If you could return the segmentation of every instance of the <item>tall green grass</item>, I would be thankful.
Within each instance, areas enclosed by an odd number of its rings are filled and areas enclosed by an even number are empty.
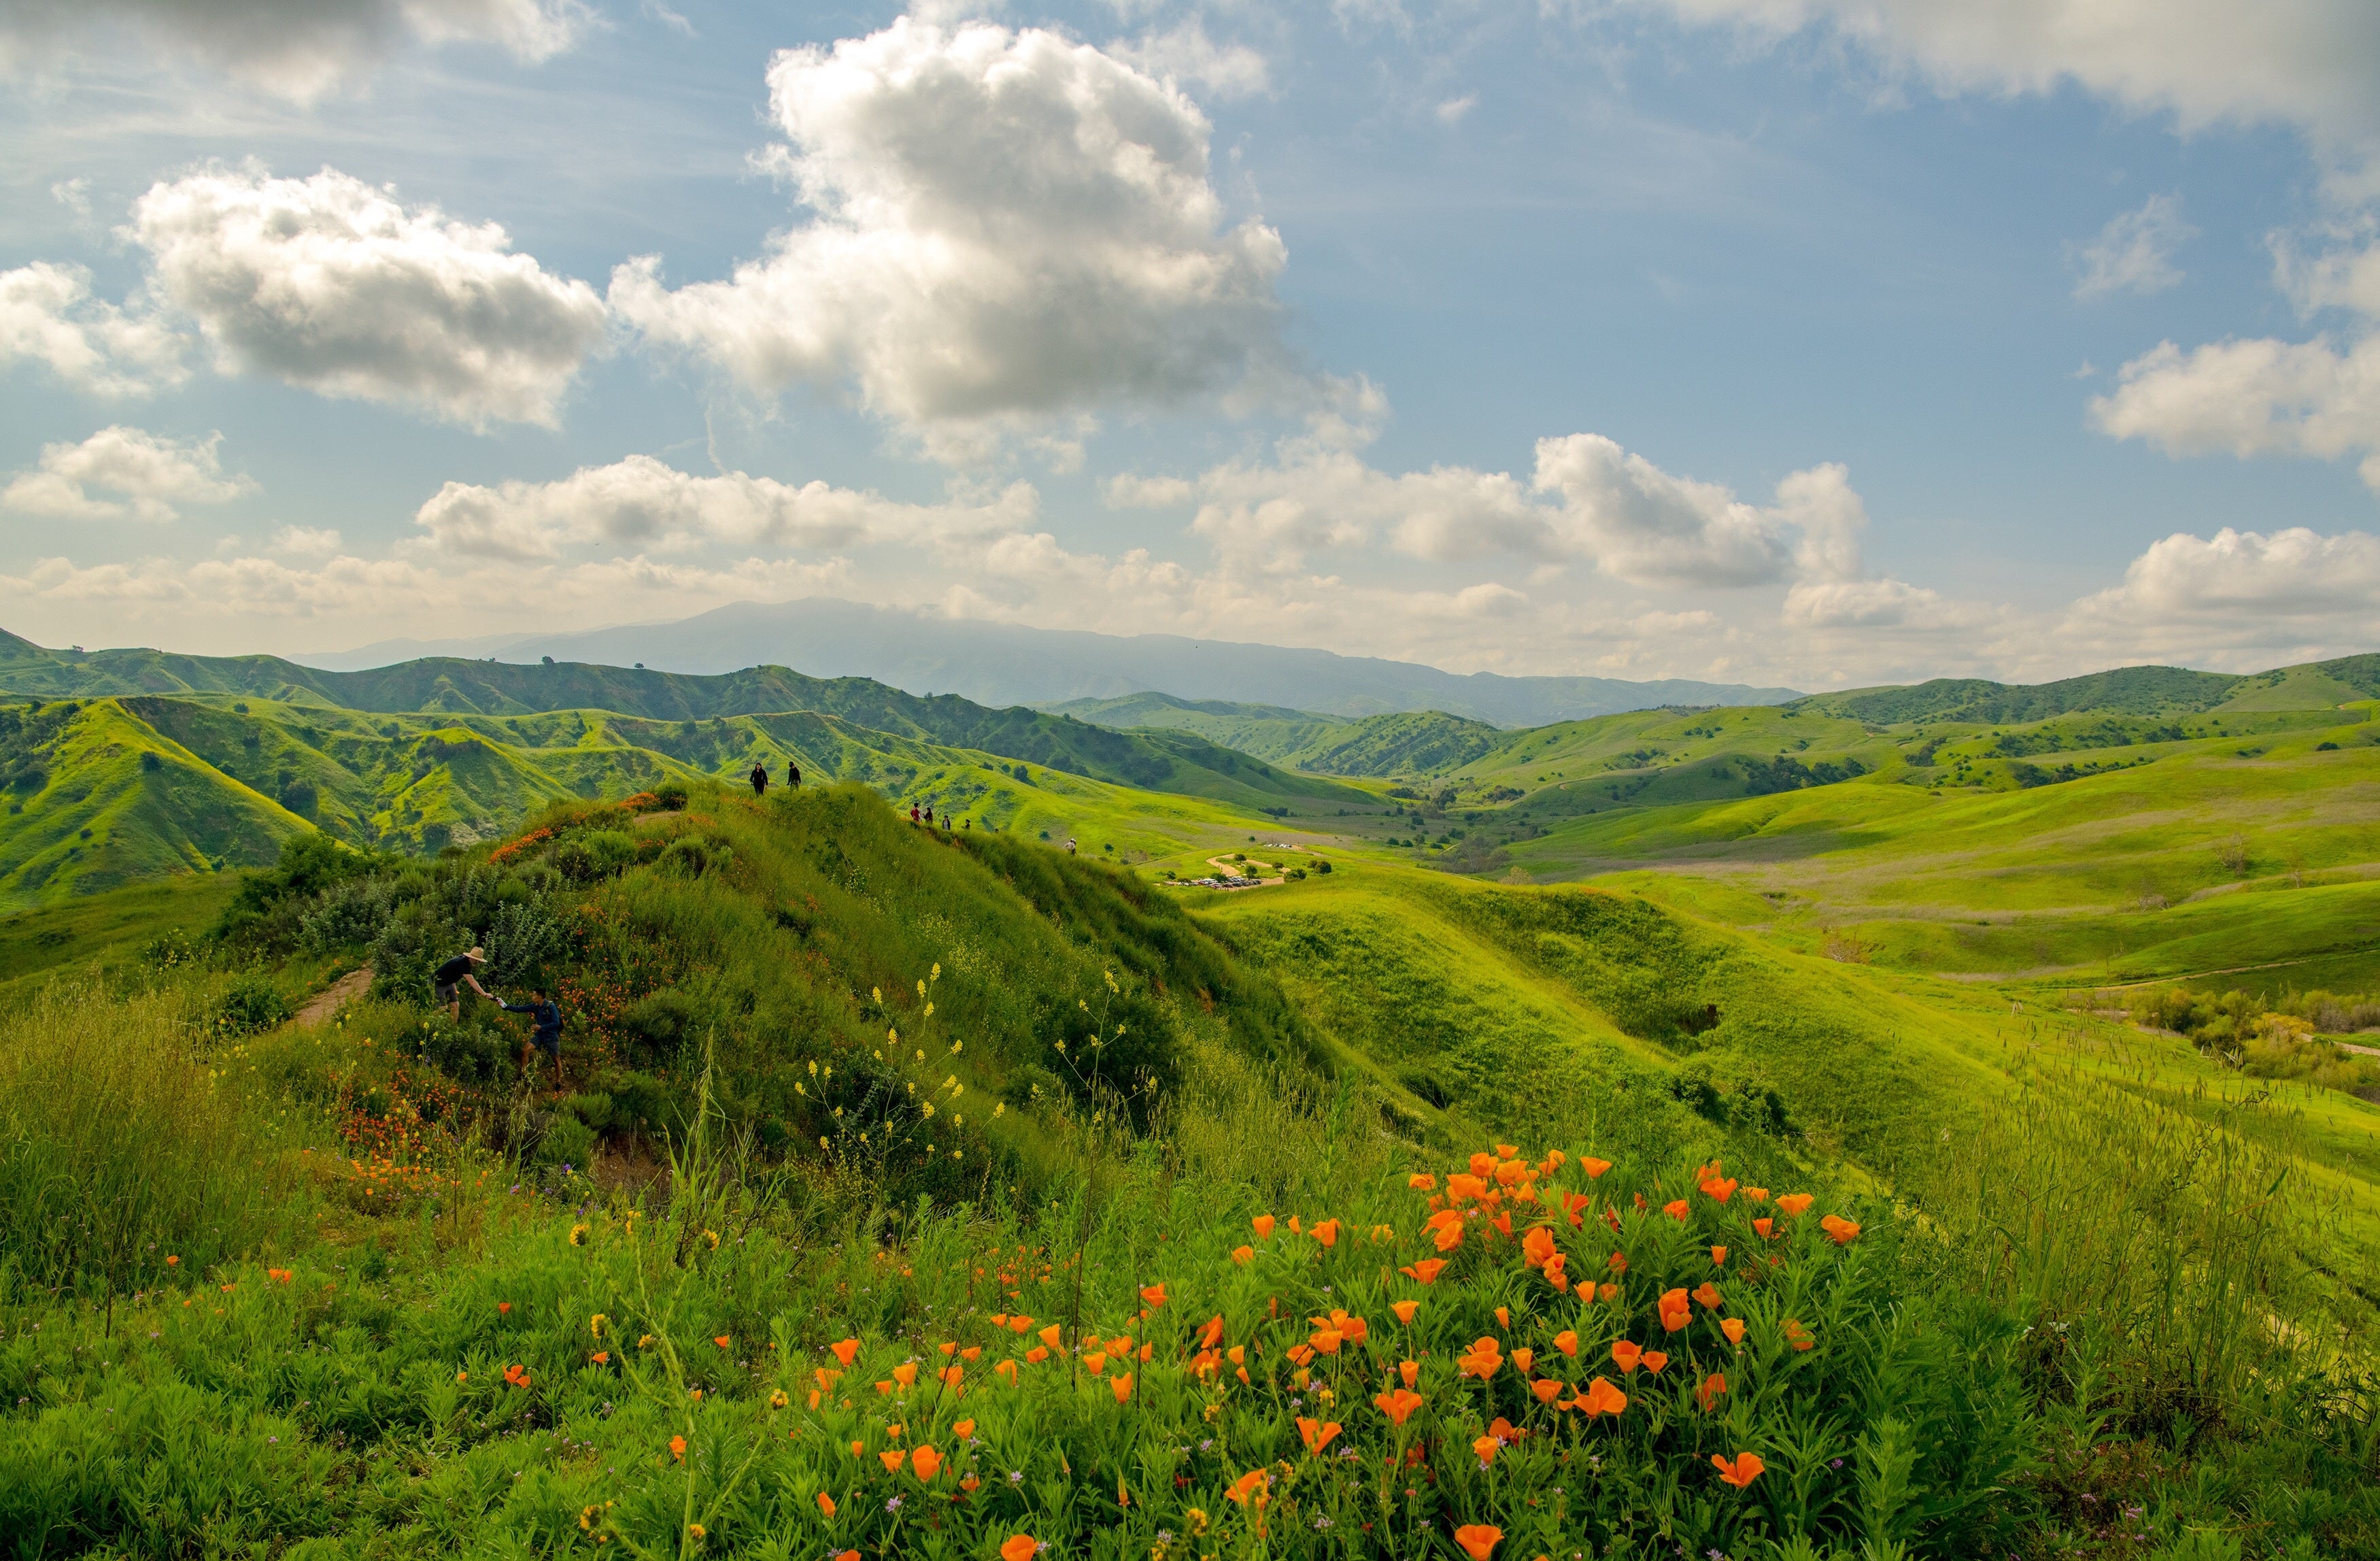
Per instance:
[[[214,1009],[209,986],[170,984],[130,994],[85,981],[55,983],[0,1025],[0,1269],[12,1288],[103,1299],[249,1255],[281,1226],[290,1185],[279,1151],[260,1129],[247,1102],[223,1082],[206,1056]]]

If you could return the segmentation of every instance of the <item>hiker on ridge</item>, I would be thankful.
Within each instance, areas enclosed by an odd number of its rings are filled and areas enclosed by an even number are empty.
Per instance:
[[[769,774],[764,764],[757,762],[749,774],[749,779],[756,797],[764,795],[769,783]]]
[[[796,763],[788,759],[786,782],[789,787],[798,789],[801,784],[801,774]]]
[[[447,1006],[451,1020],[458,1020],[460,1005],[459,985],[467,984],[481,997],[492,1002],[497,1000],[480,984],[473,970],[475,965],[487,963],[482,946],[476,946],[442,963],[433,972],[434,1006]]]

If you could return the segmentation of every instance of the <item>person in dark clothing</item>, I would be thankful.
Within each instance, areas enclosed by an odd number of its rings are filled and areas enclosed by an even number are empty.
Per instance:
[[[529,1046],[545,1053],[552,1061],[559,1078],[559,1038],[562,1022],[561,1010],[553,999],[544,993],[532,991],[529,1002],[520,1004],[500,1003],[504,1011],[529,1015],[531,1021]],[[525,1069],[529,1057],[525,1050],[523,1061]]]
[[[763,764],[757,762],[750,773],[749,780],[756,796],[764,795],[769,783],[769,773]]]
[[[432,974],[435,1004],[448,1006],[451,1019],[459,1019],[459,985],[467,984],[482,998],[496,1001],[478,982],[473,971],[474,965],[486,963],[486,957],[481,947],[475,945],[465,953],[450,958],[438,967]]]
[[[789,760],[787,766],[787,784],[789,787],[797,789],[801,784],[801,774],[797,765]]]

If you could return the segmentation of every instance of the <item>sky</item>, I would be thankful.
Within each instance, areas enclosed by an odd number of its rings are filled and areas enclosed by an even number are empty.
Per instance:
[[[0,14],[0,626],[44,643],[275,653],[677,619],[730,602],[834,596],[966,618],[1302,645],[1471,670],[1844,687],[1949,675],[2037,680],[2143,661],[2240,671],[2380,647],[2380,8],[2364,0],[1121,0],[793,6],[638,0],[20,0]]]

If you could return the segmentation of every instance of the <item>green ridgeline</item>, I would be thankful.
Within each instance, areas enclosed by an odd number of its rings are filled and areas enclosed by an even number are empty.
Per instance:
[[[1049,708],[1087,721],[1124,729],[1172,728],[1188,731],[1270,762],[1312,774],[1377,778],[1436,773],[1459,767],[1490,750],[1503,733],[1491,724],[1434,711],[1384,713],[1362,718],[1344,718],[1268,706],[1181,700],[1160,693],[1143,693],[1111,699],[1083,699]]]
[[[430,852],[504,835],[555,799],[624,797],[670,779],[741,778],[759,762],[782,785],[790,762],[814,780],[860,780],[904,802],[929,803],[975,829],[1020,830],[1126,860],[1218,849],[1266,812],[1364,797],[1327,782],[1291,775],[1182,734],[1156,734],[1143,746],[1160,754],[1172,743],[1196,747],[1151,789],[1014,758],[868,728],[811,712],[663,720],[578,709],[518,715],[378,713],[219,695],[135,695],[0,708],[0,765],[10,811],[0,817],[0,909],[185,871],[258,865],[272,860],[284,837],[310,824],[353,846],[384,851]],[[1061,736],[1111,738],[1102,729],[1060,721]]]

